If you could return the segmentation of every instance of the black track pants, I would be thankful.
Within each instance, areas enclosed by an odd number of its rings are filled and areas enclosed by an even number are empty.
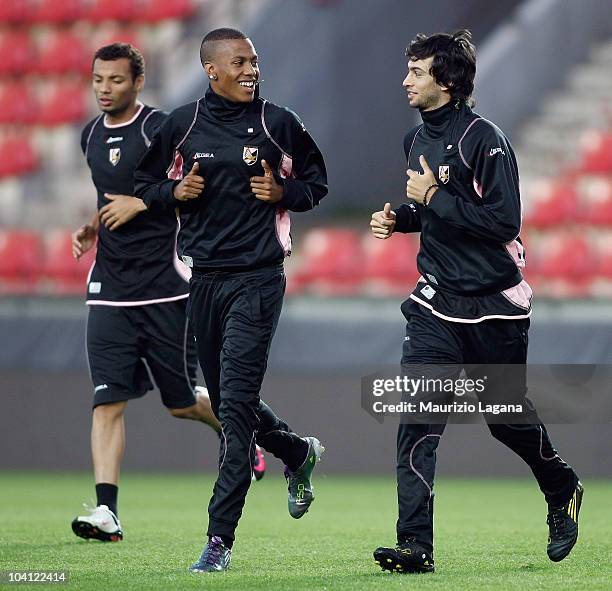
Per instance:
[[[222,426],[219,473],[209,505],[209,519],[208,534],[233,538],[251,481],[253,448],[256,443],[289,465],[298,465],[303,458],[305,443],[258,397],[267,366],[268,354],[281,310],[285,286],[285,279],[282,264],[250,271],[194,273],[190,285],[189,313],[196,340],[199,361],[203,372],[214,412]]]
[[[409,371],[430,377],[442,378],[457,377],[449,374],[457,370],[455,366],[485,364],[516,364],[514,371],[524,373],[527,354],[529,320],[489,320],[473,324],[449,322],[436,317],[427,309],[412,300],[407,300],[401,308],[408,321],[401,365]],[[428,550],[433,551],[433,494],[437,447],[445,428],[444,424],[432,425],[403,422],[399,426],[397,441],[397,472],[399,517],[397,523],[398,543],[413,536]],[[530,424],[488,424],[491,434],[517,454],[529,465],[548,503],[555,506],[563,504],[572,495],[578,479],[572,468],[559,457],[531,402],[526,396],[526,383],[514,397],[520,399],[528,410]],[[513,379],[512,384],[516,387],[517,381]]]

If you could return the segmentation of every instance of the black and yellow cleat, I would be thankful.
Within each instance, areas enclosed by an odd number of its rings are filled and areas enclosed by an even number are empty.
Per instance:
[[[434,573],[434,562],[430,553],[425,550],[414,541],[410,540],[394,548],[382,547],[377,548],[373,554],[376,563],[384,570],[400,573]]]
[[[578,536],[578,521],[582,500],[584,490],[582,485],[579,481],[572,496],[563,506],[554,508],[550,506],[548,511],[547,523],[549,527],[549,536],[547,550],[547,554],[551,561],[558,562],[564,559],[570,552],[576,543]]]

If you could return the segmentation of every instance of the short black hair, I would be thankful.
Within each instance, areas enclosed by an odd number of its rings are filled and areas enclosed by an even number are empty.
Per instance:
[[[406,56],[413,61],[433,57],[431,73],[438,84],[447,87],[452,98],[469,101],[474,89],[474,81],[476,70],[476,54],[470,30],[462,29],[452,33],[439,33],[428,36],[420,33],[412,40],[406,50]]]
[[[107,61],[112,61],[124,58],[128,59],[130,64],[130,68],[133,80],[144,74],[145,70],[145,63],[144,58],[140,50],[128,43],[115,43],[101,47],[97,50],[92,61],[92,68],[96,59]]]
[[[202,66],[206,61],[210,61],[214,57],[212,49],[214,42],[218,41],[240,39],[247,39],[247,36],[239,30],[230,28],[218,28],[208,33],[202,40],[200,51],[200,55]]]

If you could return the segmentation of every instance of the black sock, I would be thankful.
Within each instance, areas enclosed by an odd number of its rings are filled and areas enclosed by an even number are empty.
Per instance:
[[[100,483],[95,485],[97,500],[97,505],[106,505],[118,517],[117,505],[118,491],[118,486],[107,483]]]
[[[307,441],[301,438],[296,438],[296,444],[291,451],[291,457],[286,458],[286,464],[290,471],[294,472],[300,468],[304,463],[308,455],[309,445]]]
[[[216,536],[220,538],[225,546],[231,549],[233,545],[233,540],[230,538],[226,536],[220,535],[221,536]],[[209,536],[209,542],[212,537],[213,536]]]

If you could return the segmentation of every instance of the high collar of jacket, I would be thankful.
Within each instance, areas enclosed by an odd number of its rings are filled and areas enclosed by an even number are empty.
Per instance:
[[[438,138],[443,136],[454,122],[465,110],[469,108],[464,101],[452,100],[443,106],[431,111],[421,111],[421,115],[426,132],[432,137]]]
[[[215,93],[210,86],[206,92],[205,97],[206,103],[211,114],[217,119],[221,121],[228,122],[238,121],[244,116],[251,106],[259,96],[258,88],[256,89],[254,101],[247,103],[241,103],[233,102]]]

